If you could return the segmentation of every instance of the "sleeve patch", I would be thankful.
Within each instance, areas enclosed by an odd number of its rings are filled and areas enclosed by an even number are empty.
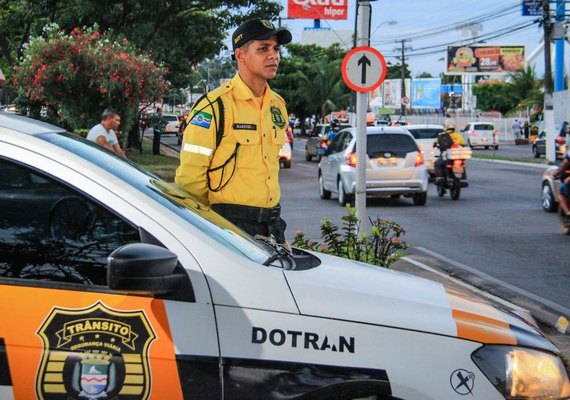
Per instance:
[[[190,123],[197,126],[208,129],[211,125],[212,115],[207,113],[203,111],[198,111],[192,118]]]

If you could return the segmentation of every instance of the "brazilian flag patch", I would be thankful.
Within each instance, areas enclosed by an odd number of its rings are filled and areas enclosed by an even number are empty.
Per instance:
[[[272,122],[280,128],[284,128],[286,122],[281,113],[281,110],[277,107],[272,107],[274,106],[270,107],[270,111],[272,115]]]
[[[197,111],[199,112],[195,113],[191,120],[191,125],[195,125],[206,129],[210,127],[212,118],[212,115],[207,113],[203,111]]]

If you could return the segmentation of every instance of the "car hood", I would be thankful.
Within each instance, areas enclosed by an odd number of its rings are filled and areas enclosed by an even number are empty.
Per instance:
[[[316,254],[323,263],[318,267],[307,270],[284,272],[301,314],[320,317],[378,325],[450,336],[482,343],[520,345],[538,348],[556,352],[556,347],[528,322],[507,311],[501,310],[482,299],[447,287],[442,284],[395,271],[326,255]]]

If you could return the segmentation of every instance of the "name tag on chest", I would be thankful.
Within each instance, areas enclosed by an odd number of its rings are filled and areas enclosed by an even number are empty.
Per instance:
[[[254,124],[237,123],[233,124],[233,129],[236,130],[253,130],[253,131],[257,130],[257,126],[258,125]]]

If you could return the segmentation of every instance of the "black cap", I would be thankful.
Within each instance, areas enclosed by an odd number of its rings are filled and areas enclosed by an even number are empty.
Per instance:
[[[267,20],[253,19],[245,22],[236,29],[232,36],[232,43],[234,51],[242,46],[250,40],[262,40],[267,39],[273,36],[277,36],[278,43],[282,45],[290,43],[292,39],[292,36],[289,30],[281,28],[277,29],[274,24]]]

